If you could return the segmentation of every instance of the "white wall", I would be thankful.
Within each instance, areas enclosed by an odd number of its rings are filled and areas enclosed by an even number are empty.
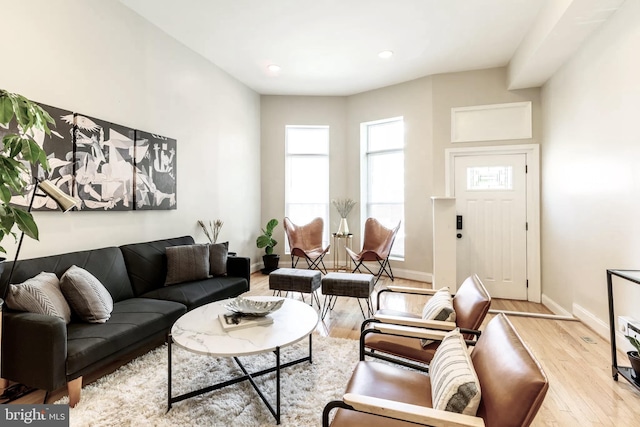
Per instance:
[[[405,261],[391,261],[394,274],[400,277],[426,281],[431,279],[433,259],[432,248],[431,203],[430,197],[434,194],[432,188],[432,99],[431,76],[351,96],[348,99],[347,158],[349,162],[348,174],[349,196],[360,201],[360,154],[360,123],[401,116],[404,118],[405,136],[405,216],[404,220],[405,234]],[[361,234],[363,225],[357,212],[353,212],[349,221],[350,230],[354,233],[353,246],[358,249],[362,247]],[[355,207],[359,210],[363,206],[359,204]]]
[[[76,0],[32,0],[26,1],[0,0],[0,6],[3,37],[0,72],[0,87],[43,103],[86,114],[119,124],[177,138],[177,210],[168,211],[104,212],[71,212],[64,215],[54,212],[36,212],[34,216],[40,228],[41,241],[24,240],[21,258],[191,234],[199,241],[207,241],[195,224],[198,219],[222,219],[224,223],[219,239],[229,240],[231,250],[256,257],[255,238],[260,228],[260,102],[257,94],[204,59],[183,46],[115,0],[88,1]],[[14,255],[13,240],[9,238],[3,242],[11,259]]]
[[[262,216],[263,222],[272,217],[281,218],[284,214],[284,127],[288,124],[323,124],[331,126],[331,198],[348,197],[360,201],[360,123],[400,116],[405,118],[405,224],[406,236],[404,261],[391,261],[394,272],[400,277],[430,281],[433,265],[431,196],[443,196],[445,191],[444,170],[444,149],[455,146],[451,142],[451,107],[523,101],[531,101],[533,105],[533,138],[524,140],[474,143],[463,146],[527,143],[541,143],[540,89],[507,91],[506,68],[497,68],[459,73],[435,75],[347,97],[262,96],[262,127],[263,195]],[[354,235],[353,247],[361,248],[361,222],[358,214],[359,204],[349,217],[349,226]],[[332,208],[331,231],[337,231],[339,217]],[[280,229],[277,235],[284,240],[284,232]]]
[[[282,224],[285,212],[285,126],[290,125],[306,125],[329,126],[330,130],[330,188],[330,198],[340,198],[349,196],[347,189],[346,170],[349,166],[345,153],[348,144],[346,138],[346,97],[274,96],[261,96],[262,185],[262,223],[263,227],[271,218],[277,219],[279,224],[274,233],[274,239],[280,243],[274,248],[274,252],[283,256],[285,249],[284,243],[286,238]],[[325,225],[331,233],[338,230],[339,217],[332,206],[330,210],[330,223]],[[314,175],[308,175],[309,191],[314,191]],[[281,266],[287,265],[291,262],[289,257],[281,259]]]
[[[592,327],[607,326],[608,314],[605,270],[611,268],[640,269],[640,128],[640,1],[627,1],[582,47],[569,62],[564,65],[542,89],[542,104],[545,143],[542,152],[542,272],[544,293],[567,310],[580,315],[594,316]],[[616,287],[618,314],[631,315],[640,320],[640,286],[618,283]]]

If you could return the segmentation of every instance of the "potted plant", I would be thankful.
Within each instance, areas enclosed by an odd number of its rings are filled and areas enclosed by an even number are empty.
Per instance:
[[[271,219],[262,230],[263,234],[257,238],[256,243],[258,248],[265,248],[265,255],[263,255],[264,269],[261,271],[265,274],[268,274],[278,268],[279,260],[279,255],[272,252],[278,242],[273,237],[273,232],[278,223],[277,219]]]
[[[626,337],[636,350],[627,352],[628,357],[635,375],[636,380],[640,383],[640,341],[634,337],[626,335]]]
[[[6,133],[2,139],[2,146],[0,150],[0,243],[9,233],[16,239],[16,233],[12,231],[14,225],[28,236],[34,239],[38,240],[38,228],[31,214],[26,207],[12,206],[10,202],[13,195],[24,195],[31,179],[31,172],[28,168],[32,165],[39,165],[46,171],[50,170],[45,151],[33,139],[35,129],[50,135],[49,123],[55,125],[53,118],[36,103],[29,100],[23,96],[0,89],[0,129],[11,129],[10,125],[14,119],[19,133]],[[5,249],[0,245],[0,252],[6,253]]]

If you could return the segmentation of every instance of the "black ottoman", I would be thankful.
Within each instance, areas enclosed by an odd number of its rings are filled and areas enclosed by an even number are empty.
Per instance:
[[[315,291],[321,287],[321,275],[320,271],[314,270],[308,270],[288,268],[279,268],[269,274],[269,288],[279,295],[283,292],[300,292],[304,302],[304,293],[311,293],[311,306],[313,306],[313,300],[315,299],[319,310],[320,306],[319,299]]]

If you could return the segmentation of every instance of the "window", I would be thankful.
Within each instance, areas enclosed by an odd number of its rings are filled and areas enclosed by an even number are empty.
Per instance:
[[[285,215],[295,223],[301,225],[305,224],[317,217],[321,217],[324,221],[324,229],[323,246],[328,245],[329,241],[329,126],[286,126],[285,197]],[[285,245],[285,252],[290,254],[290,249],[286,240]]]
[[[361,133],[364,164],[362,170],[363,218],[374,217],[387,227],[392,228],[402,221],[392,249],[392,256],[404,258],[404,126],[403,117],[361,124]]]

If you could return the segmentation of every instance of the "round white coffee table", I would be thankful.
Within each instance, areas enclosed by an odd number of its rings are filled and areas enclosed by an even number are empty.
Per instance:
[[[176,321],[172,328],[168,341],[168,411],[177,402],[240,382],[248,379],[277,421],[280,424],[280,369],[307,361],[312,364],[312,333],[318,322],[318,313],[310,306],[294,299],[285,299],[282,307],[269,315],[274,321],[270,324],[225,331],[218,316],[230,313],[223,307],[229,300],[218,301],[197,308],[185,314]],[[233,357],[244,374],[234,379],[210,386],[175,397],[171,397],[171,349],[174,344],[191,352],[218,357]],[[249,374],[237,357],[260,354],[274,351],[276,358],[274,367]],[[304,339],[309,336],[309,356],[282,364],[280,362],[280,349]],[[258,388],[253,378],[276,371],[276,407],[274,408]],[[269,296],[255,296],[246,298],[264,301],[283,299]]]

